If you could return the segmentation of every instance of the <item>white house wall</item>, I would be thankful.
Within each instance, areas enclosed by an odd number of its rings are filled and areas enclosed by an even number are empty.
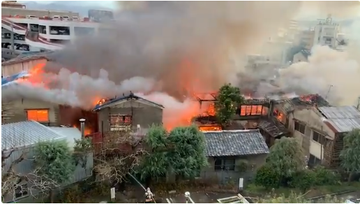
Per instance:
[[[322,160],[324,157],[324,149],[323,145],[322,145],[319,143],[315,141],[311,140],[310,141],[310,151],[309,153],[313,155],[317,158]]]
[[[330,138],[334,139],[335,134],[322,120],[320,113],[317,112],[316,108],[307,108],[309,109],[295,110],[294,113],[289,115],[289,128],[293,133],[294,138],[296,138],[302,146],[305,155],[309,156],[310,153],[320,159],[324,157],[324,149],[321,149],[321,144],[317,142],[312,140],[312,134],[313,130],[317,130],[321,132],[326,136]],[[301,121],[306,124],[305,135],[298,131],[295,131],[294,124],[295,120]]]

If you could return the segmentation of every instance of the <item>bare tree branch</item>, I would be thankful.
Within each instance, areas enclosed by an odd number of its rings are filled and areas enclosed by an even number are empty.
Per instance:
[[[112,181],[116,183],[122,182],[127,174],[135,167],[139,165],[141,157],[148,153],[143,148],[139,148],[141,142],[137,141],[136,140],[131,133],[127,132],[113,132],[107,133],[104,137],[103,143],[101,145],[101,149],[96,152],[94,159],[94,169],[96,173],[98,181]]]
[[[9,168],[6,168],[7,164],[12,155],[17,149],[15,148],[11,148],[8,152],[4,150],[2,150],[2,196],[3,199],[4,197],[12,192],[15,199],[15,190],[19,188],[22,190],[21,187],[22,188],[21,184],[22,182],[27,180],[26,176],[23,175],[16,172],[15,173],[14,167],[18,164],[22,162],[26,157],[26,153],[24,150],[20,156],[9,164]]]

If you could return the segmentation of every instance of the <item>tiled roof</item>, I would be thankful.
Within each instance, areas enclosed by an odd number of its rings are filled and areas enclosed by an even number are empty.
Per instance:
[[[47,127],[37,122],[33,121],[25,121],[21,122],[13,123],[2,125],[2,133],[1,135],[2,139],[1,141],[2,145],[2,149],[9,149],[13,148],[26,146],[34,144],[41,141],[46,141],[65,138],[63,136],[58,134]]]
[[[351,106],[341,106],[339,107],[319,107],[318,109],[326,119],[326,122],[330,123],[336,131],[340,133],[345,132],[349,132],[354,129],[360,128],[360,112],[355,107]]]
[[[160,104],[153,102],[141,97],[137,96],[132,93],[131,93],[128,95],[111,99],[100,105],[96,105],[94,109],[94,111],[97,111],[102,109],[102,108],[111,106],[114,103],[119,102],[124,100],[133,99],[146,102],[154,105],[159,107],[160,108],[164,108],[164,106]]]
[[[214,131],[204,132],[206,143],[206,155],[210,157],[225,156],[233,156],[250,155],[265,154],[269,153],[269,149],[265,142],[265,141],[259,130],[226,130],[224,131]]]

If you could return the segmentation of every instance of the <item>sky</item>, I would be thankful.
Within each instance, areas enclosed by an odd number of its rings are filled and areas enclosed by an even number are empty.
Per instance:
[[[81,1],[81,4],[83,4],[85,6],[100,6],[105,7],[111,9],[117,8],[116,7],[116,1]],[[43,4],[47,4],[55,2],[59,2],[57,1],[35,1],[36,3]],[[18,1],[21,2],[25,2],[23,1]],[[80,4],[80,1],[78,1],[79,2]],[[65,2],[64,0],[63,2]]]
[[[300,13],[296,17],[297,20],[307,20],[322,19],[327,17],[318,15],[316,11],[312,11],[308,9],[304,10],[303,8]],[[117,1],[81,1],[81,4],[85,6],[98,6],[105,7],[110,9],[114,9],[119,5],[115,2]],[[55,2],[57,1],[35,1],[35,2],[43,4],[47,4],[50,3]],[[360,17],[360,9],[359,11],[355,17]],[[337,20],[341,20],[343,19],[339,19]],[[80,1],[76,1],[79,2],[80,4]]]

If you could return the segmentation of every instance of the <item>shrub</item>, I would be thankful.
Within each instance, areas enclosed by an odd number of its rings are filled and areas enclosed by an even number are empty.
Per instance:
[[[332,185],[336,184],[340,182],[340,176],[339,174],[335,172],[325,168],[322,166],[317,166],[317,167],[313,169],[313,171],[315,175],[315,185]]]
[[[281,181],[281,177],[270,167],[266,165],[265,165],[261,167],[260,167],[257,172],[255,178],[255,184],[258,185],[262,186],[268,189],[271,188],[278,188],[280,185]]]
[[[237,164],[237,170],[240,172],[246,172],[248,170],[249,166],[250,166],[248,161],[246,160],[239,160]]]
[[[304,170],[296,173],[292,178],[290,182],[292,187],[297,188],[303,191],[310,189],[315,183],[315,174],[313,171],[309,170]]]

